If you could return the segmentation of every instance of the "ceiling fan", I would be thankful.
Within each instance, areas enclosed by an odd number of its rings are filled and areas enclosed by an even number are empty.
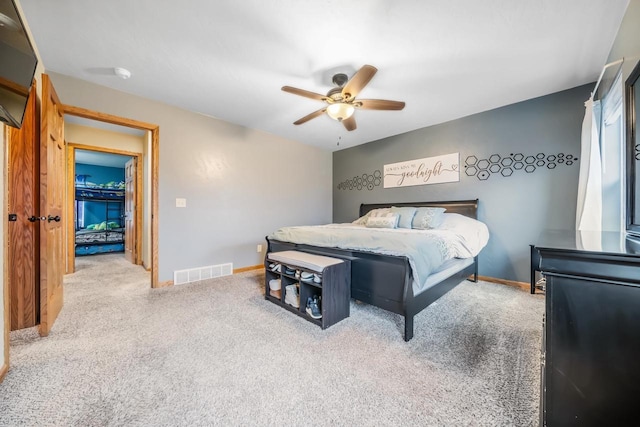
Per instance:
[[[370,65],[364,65],[349,80],[347,75],[342,73],[334,75],[332,81],[337,87],[330,89],[328,93],[324,95],[284,85],[281,90],[297,95],[325,102],[327,105],[321,109],[311,113],[294,122],[294,125],[300,125],[325,113],[335,120],[342,122],[348,131],[353,131],[357,128],[354,116],[355,109],[384,110],[403,110],[405,102],[371,99],[355,100],[358,93],[366,86],[378,70]]]

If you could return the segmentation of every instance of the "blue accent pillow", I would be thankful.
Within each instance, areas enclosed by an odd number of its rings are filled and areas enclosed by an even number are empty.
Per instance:
[[[412,221],[412,228],[417,229],[433,229],[438,227],[442,221],[444,212],[447,209],[438,207],[422,207],[418,208]]]
[[[408,229],[412,228],[412,221],[417,210],[415,207],[392,207],[389,212],[396,214],[400,217],[398,223],[397,227],[400,228],[408,228]]]

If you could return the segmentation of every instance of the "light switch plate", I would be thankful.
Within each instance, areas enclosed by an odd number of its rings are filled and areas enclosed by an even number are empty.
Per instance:
[[[186,207],[186,199],[184,198],[176,198],[176,207]]]

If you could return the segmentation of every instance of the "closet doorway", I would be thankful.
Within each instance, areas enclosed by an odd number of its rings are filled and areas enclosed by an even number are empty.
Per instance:
[[[68,183],[68,189],[74,188],[69,195],[73,202],[73,230],[69,232],[69,240],[75,248],[68,247],[69,257],[73,257],[68,264],[75,267],[75,257],[109,253],[124,253],[125,259],[134,264],[143,264],[142,248],[144,231],[142,215],[144,204],[142,195],[144,191],[143,178],[143,157],[141,153],[95,147],[89,147],[68,142],[68,179],[73,178],[73,184]]]

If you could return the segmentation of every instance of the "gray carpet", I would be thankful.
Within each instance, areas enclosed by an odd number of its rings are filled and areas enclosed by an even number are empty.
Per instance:
[[[263,299],[263,273],[256,272],[157,290],[149,289],[149,274],[142,269],[131,265],[118,255],[78,258],[79,270],[65,279],[65,306],[49,337],[39,338],[34,328],[11,333],[11,370],[0,388],[0,425],[139,425],[351,425],[518,426],[537,425],[539,389],[539,356],[543,299],[503,285],[464,282],[415,318],[415,337],[408,344],[402,340],[402,318],[367,305],[351,302],[351,317],[324,331]]]

